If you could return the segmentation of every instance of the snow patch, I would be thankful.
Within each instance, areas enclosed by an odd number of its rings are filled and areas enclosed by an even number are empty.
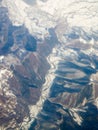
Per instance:
[[[3,0],[2,5],[8,8],[9,12],[9,16],[13,24],[14,25],[18,26],[24,24],[28,29],[31,34],[38,37],[39,38],[44,39],[44,37],[49,35],[48,29],[52,27],[54,28],[54,27],[58,26],[60,21],[65,22],[62,24],[67,25],[70,27],[76,26],[80,27],[86,31],[87,32],[98,31],[98,10],[98,1],[78,0],[59,0],[61,1],[57,0],[53,1],[54,0],[48,0],[47,2],[43,2],[39,0],[36,1],[36,4],[32,5],[30,5],[26,4],[23,0]],[[63,29],[59,29],[60,33],[62,30]],[[65,31],[69,31],[67,30],[65,29]]]

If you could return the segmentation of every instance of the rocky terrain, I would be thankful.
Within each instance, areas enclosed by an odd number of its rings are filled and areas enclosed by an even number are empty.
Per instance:
[[[59,3],[59,0],[51,1],[53,0],[33,0],[35,1],[27,0],[2,0],[0,3],[0,130],[66,130],[97,130],[98,128],[98,60],[98,27],[97,23],[98,19],[98,1],[96,0],[72,0],[68,1],[62,0]]]
[[[45,81],[45,76],[49,68],[50,67],[48,62],[47,61],[47,56],[51,53],[53,46],[59,41],[56,39],[55,32],[53,37],[53,34],[50,39],[46,39],[42,42],[38,41],[39,40],[30,35],[27,29],[23,26],[18,26],[20,27],[13,26],[11,22],[8,17],[8,11],[5,7],[0,7],[0,129],[7,129],[5,130],[11,129],[15,130],[16,129],[21,128],[22,123],[24,123],[26,119],[27,122],[31,120],[30,114],[29,105],[35,105],[37,101],[38,101],[41,94],[41,87],[42,85]],[[54,43],[53,41],[51,45],[51,41],[54,37],[55,38]],[[50,34],[51,36],[51,32],[50,30]]]

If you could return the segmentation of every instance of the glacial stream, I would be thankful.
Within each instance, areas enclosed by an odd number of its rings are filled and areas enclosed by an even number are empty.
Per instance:
[[[41,95],[39,101],[35,104],[37,105],[29,106],[30,112],[30,118],[32,119],[28,124],[25,124],[23,123],[22,129],[23,128],[26,129],[28,129],[28,128],[32,122],[36,119],[38,114],[41,110],[43,107],[43,105],[45,101],[49,96],[50,90],[54,80],[55,76],[55,72],[57,68],[57,65],[59,61],[59,58],[57,54],[58,48],[59,47],[54,47],[56,48],[53,48],[52,52],[47,58],[48,64],[49,62],[50,67],[49,72],[48,70],[47,74],[45,78],[45,82],[42,87]],[[26,125],[26,127],[24,128],[24,126]]]

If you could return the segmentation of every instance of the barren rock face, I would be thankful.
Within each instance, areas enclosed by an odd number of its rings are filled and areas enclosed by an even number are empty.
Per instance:
[[[0,127],[1,125],[3,129],[13,129],[11,128],[15,129],[18,125],[18,124],[22,122],[25,117],[29,115],[27,113],[28,109],[24,109],[24,105],[25,107],[26,108],[28,107],[26,106],[25,105],[24,100],[23,102],[20,98],[19,101],[15,92],[14,92],[10,85],[9,81],[12,77],[13,79],[13,74],[11,70],[9,70],[6,68],[2,68],[0,72]],[[19,90],[18,93],[19,95]],[[20,111],[21,109],[21,113]],[[15,82],[14,83],[15,85]],[[14,88],[14,85],[13,86]],[[22,114],[23,113],[25,114]]]

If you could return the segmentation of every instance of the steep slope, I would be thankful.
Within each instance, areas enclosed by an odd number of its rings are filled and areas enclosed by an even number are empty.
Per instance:
[[[21,129],[19,128],[25,129],[26,126],[31,119],[32,117],[30,110],[31,111],[29,107],[35,105],[38,100],[39,100],[41,93],[41,87],[42,85],[45,81],[45,76],[50,66],[47,60],[48,55],[49,55],[52,50],[53,47],[58,41],[55,34],[50,28],[50,34],[51,38],[49,39],[45,39],[43,42],[37,41],[37,37],[36,39],[28,32],[28,28],[27,30],[24,25],[22,26],[16,26],[12,25],[11,21],[9,20],[8,13],[7,9],[3,7],[0,7],[0,129],[6,130],[9,129]],[[51,45],[51,41],[52,39],[55,39],[53,43],[53,40]],[[54,35],[51,36],[51,31],[52,31]]]
[[[21,0],[2,0],[0,3],[0,125],[0,129],[7,130],[16,130],[20,129],[25,130],[29,129],[40,130],[63,130],[67,129],[80,130],[92,129],[97,130],[98,128],[98,92],[98,81],[98,36],[98,10],[97,12],[98,4],[98,0],[60,0],[62,1],[56,0],[37,0],[33,1]]]

